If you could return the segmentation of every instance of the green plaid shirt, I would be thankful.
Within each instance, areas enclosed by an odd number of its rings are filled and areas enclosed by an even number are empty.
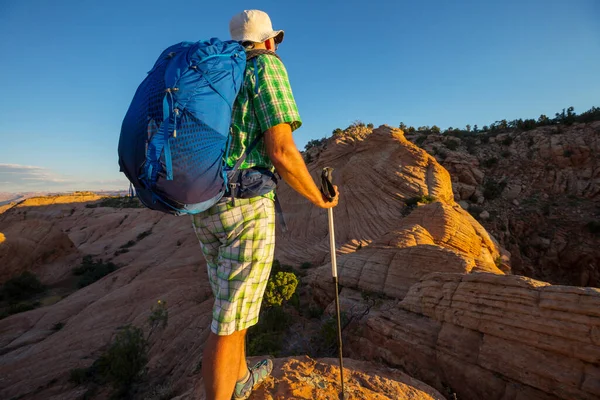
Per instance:
[[[258,135],[279,124],[288,123],[293,131],[300,127],[302,123],[297,108],[290,85],[287,72],[283,64],[277,57],[263,54],[249,61],[246,68],[242,87],[235,101],[232,112],[232,135],[227,165],[232,168],[238,159],[242,156],[246,148]],[[244,169],[256,166],[261,167],[274,168],[267,154],[264,141],[260,141],[239,168]],[[256,78],[254,60],[258,69],[258,95],[255,91]]]

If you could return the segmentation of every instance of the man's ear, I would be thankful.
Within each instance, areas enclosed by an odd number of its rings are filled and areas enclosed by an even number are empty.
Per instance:
[[[274,40],[272,39],[268,39],[265,43],[265,45],[266,49],[270,51],[274,51]]]

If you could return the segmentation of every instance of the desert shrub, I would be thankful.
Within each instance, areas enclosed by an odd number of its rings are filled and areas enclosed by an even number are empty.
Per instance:
[[[16,302],[29,299],[30,298],[37,294],[43,293],[46,289],[44,285],[39,280],[36,275],[28,271],[24,271],[19,275],[6,281],[0,291],[1,298],[10,302]]]
[[[502,145],[509,146],[513,143],[513,138],[509,136],[502,140]]]
[[[422,146],[427,137],[426,135],[422,135],[417,138],[416,137],[415,144],[418,146]]]
[[[314,352],[313,356],[320,357],[332,357],[338,355],[338,337],[337,316],[327,316],[322,322],[318,334],[311,337],[311,344]],[[349,320],[346,312],[342,311],[340,315],[342,330],[348,325]]]
[[[598,221],[589,221],[585,226],[588,231],[593,234],[597,236],[600,236],[600,222]]]
[[[163,329],[167,327],[168,323],[168,310],[166,301],[158,300],[156,305],[151,307],[151,312],[148,318],[148,324],[150,328],[148,338],[152,335],[155,330],[159,327]]]
[[[480,138],[482,144],[486,144],[489,143],[490,137],[491,136],[485,135],[481,135]]]
[[[270,278],[267,284],[264,297],[265,305],[270,306],[281,306],[284,301],[288,301],[294,293],[298,284],[298,280],[295,274],[291,272],[279,272]]]
[[[41,302],[21,302],[19,303],[14,303],[9,305],[8,311],[8,315],[12,315],[32,310],[40,306]]]
[[[423,195],[410,198],[404,200],[406,206],[402,212],[403,217],[409,214],[417,207],[419,203],[424,204],[429,204],[436,201],[435,197],[427,195]]]
[[[405,204],[410,207],[412,206],[416,206],[420,203],[425,204],[429,204],[436,201],[436,198],[432,196],[428,195],[420,195],[422,196],[413,197],[405,200]]]
[[[249,356],[271,354],[269,355],[278,356],[282,349],[283,345],[283,341],[285,333],[293,321],[293,317],[280,306],[273,307],[266,307],[262,310],[258,323],[249,329],[248,334],[247,351]]]
[[[445,160],[446,159],[448,155],[447,152],[446,152],[442,150],[437,153],[437,155],[441,160]]]
[[[310,140],[305,146],[305,151],[307,151],[314,147],[317,147],[322,145],[326,143],[327,139],[328,138],[320,138],[322,139],[318,139]],[[340,128],[333,131],[334,135],[341,134],[342,132]],[[335,133],[338,131],[339,130],[339,133]]]
[[[63,322],[59,322],[55,324],[54,324],[52,329],[55,331],[58,331],[62,329],[65,325]]]
[[[118,393],[126,393],[133,383],[139,380],[143,375],[148,359],[148,343],[144,336],[142,329],[131,325],[127,325],[118,332],[108,350],[95,362],[98,373],[108,381]]]
[[[151,308],[151,312],[148,318],[149,332],[146,338],[142,329],[134,326],[128,325],[121,327],[109,345],[108,349],[88,368],[77,368],[70,371],[69,381],[77,385],[90,384],[88,391],[84,394],[83,399],[92,398],[98,389],[99,385],[110,384],[114,390],[110,399],[132,399],[131,386],[143,379],[147,370],[149,339],[156,328],[165,328],[168,323],[168,310],[164,301],[158,300],[157,305]]]
[[[455,151],[457,150],[459,146],[459,142],[455,140],[448,140],[445,142],[445,146],[449,149],[453,151]]]
[[[149,230],[142,232],[139,235],[138,233],[137,240],[138,242],[142,240],[148,236],[152,233],[152,229],[149,229]]]
[[[504,150],[506,151],[502,151],[501,155],[503,158],[507,158],[510,157],[511,153],[512,152],[508,151]]]
[[[563,156],[568,158],[569,157],[570,157],[575,153],[571,150],[567,149],[568,150],[564,150],[563,155]]]
[[[295,293],[299,280],[293,272],[289,272],[290,267],[282,264],[275,260],[272,266],[271,278],[270,278],[266,289],[259,320],[257,324],[249,329],[248,333],[247,350],[249,355],[259,355],[270,354],[276,357],[281,352],[286,331],[293,322],[292,316],[286,311],[285,306],[288,301],[298,309],[300,309],[299,298]],[[281,271],[286,268],[287,271]]]
[[[120,249],[127,249],[135,245],[137,241],[131,240],[129,241],[121,246],[120,245]]]
[[[93,379],[93,376],[91,368],[75,368],[70,370],[69,378],[68,381],[77,385],[81,385]]]
[[[372,123],[368,123],[367,126],[367,128],[372,129],[374,128],[374,124]]]
[[[309,262],[305,262],[300,265],[301,270],[302,269],[308,269],[312,267],[312,264]]]
[[[126,196],[124,197],[108,197],[104,198],[98,203],[98,207],[126,208],[142,208],[144,207],[139,200],[135,197]]]
[[[468,153],[471,154],[475,154],[477,146],[476,143],[476,139],[472,137],[470,137],[464,140],[466,140],[466,148]]]
[[[484,182],[483,193],[484,197],[489,200],[495,199],[499,197],[506,186],[506,182],[498,182],[492,179],[489,179]]]
[[[78,287],[82,288],[95,282],[107,275],[113,272],[117,269],[117,266],[111,262],[105,263],[101,259],[94,261],[90,255],[88,255],[83,258],[82,264],[72,270],[72,273],[77,276],[81,276],[78,282]]]
[[[589,122],[598,121],[600,120],[600,108],[598,107],[592,107],[591,109],[583,113],[576,117],[575,116],[575,121],[585,123]]]
[[[321,307],[317,306],[310,306],[308,309],[308,317],[311,318],[321,318],[324,312],[324,311]]]
[[[485,160],[481,163],[483,167],[488,168],[490,168],[497,164],[498,160],[497,158],[493,157]]]

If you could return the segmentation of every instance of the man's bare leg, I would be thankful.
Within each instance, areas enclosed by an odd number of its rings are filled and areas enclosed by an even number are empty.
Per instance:
[[[244,344],[246,329],[226,336],[218,336],[211,332],[203,352],[202,367],[202,372],[205,388],[207,400],[230,400],[237,380],[240,379],[240,367],[243,359],[245,365],[244,348]],[[241,378],[246,375],[243,370]]]

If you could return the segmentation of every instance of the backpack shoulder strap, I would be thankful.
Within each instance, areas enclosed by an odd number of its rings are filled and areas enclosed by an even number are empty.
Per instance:
[[[256,79],[255,80],[255,94],[258,94],[258,74],[256,62],[256,58],[260,55],[268,55],[273,56],[281,60],[279,56],[274,52],[268,50],[262,49],[254,49],[246,51],[246,58],[247,62],[251,60],[253,61],[255,71],[254,71]],[[258,144],[263,137],[263,133],[260,133],[248,146],[245,151],[242,155],[238,160],[232,169],[234,172],[238,170],[241,165],[245,160],[250,153]]]
[[[264,54],[273,56],[277,58],[281,61],[281,58],[274,52],[269,50],[263,49],[253,49],[246,51],[246,60],[249,61],[255,58],[260,55]]]

